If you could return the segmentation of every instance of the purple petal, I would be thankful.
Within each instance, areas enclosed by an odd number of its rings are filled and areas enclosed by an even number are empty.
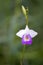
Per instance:
[[[32,43],[32,39],[30,35],[28,34],[24,34],[22,38],[22,42],[23,46],[25,44],[31,45]]]

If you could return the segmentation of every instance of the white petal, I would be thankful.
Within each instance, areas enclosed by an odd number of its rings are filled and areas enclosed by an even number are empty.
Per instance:
[[[15,34],[20,37],[21,39],[24,34],[25,34],[25,30],[21,30]]]
[[[27,24],[25,29],[29,29]]]
[[[25,32],[27,34],[29,34],[29,30],[28,25],[26,25]]]
[[[38,33],[33,30],[30,30],[29,33],[30,34],[32,38],[36,36]]]

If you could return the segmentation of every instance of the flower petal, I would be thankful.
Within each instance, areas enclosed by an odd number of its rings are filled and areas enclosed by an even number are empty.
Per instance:
[[[29,34],[29,30],[28,25],[26,25],[25,32],[27,34]]]
[[[21,30],[15,34],[20,37],[21,39],[24,34],[25,34],[25,30]]]
[[[30,30],[29,33],[30,34],[32,38],[36,36],[38,33],[33,30]]]

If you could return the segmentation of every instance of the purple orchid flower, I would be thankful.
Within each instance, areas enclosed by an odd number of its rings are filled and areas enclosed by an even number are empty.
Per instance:
[[[32,43],[32,38],[34,38],[38,33],[33,30],[28,28],[28,25],[26,25],[26,28],[21,30],[15,34],[18,36],[21,38],[22,38],[22,44],[24,45],[28,44],[31,45]]]

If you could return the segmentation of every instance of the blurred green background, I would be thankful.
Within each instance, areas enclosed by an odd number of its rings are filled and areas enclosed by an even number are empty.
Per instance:
[[[23,44],[22,46],[21,39],[20,38],[16,36],[16,33],[21,29],[25,28],[25,22],[26,24],[25,18],[22,12],[21,7],[23,4],[26,8],[27,6],[29,10],[28,16],[29,22],[28,24],[29,28],[33,29],[38,32],[38,35],[33,39],[33,43],[30,47],[29,45],[25,47],[24,58],[23,65],[43,65],[43,0],[0,0],[0,65],[20,65],[20,62],[23,49]]]

